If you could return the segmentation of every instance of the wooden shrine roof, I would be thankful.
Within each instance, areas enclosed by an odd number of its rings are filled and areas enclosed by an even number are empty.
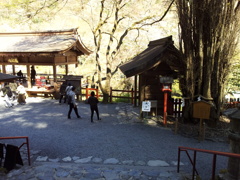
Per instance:
[[[161,62],[165,62],[169,65],[172,70],[177,70],[178,72],[181,68],[181,57],[180,53],[175,47],[171,36],[165,38],[153,41],[150,41],[147,48],[139,54],[129,61],[119,67],[122,72],[127,76],[125,77],[129,77],[140,74],[154,67],[158,66]]]
[[[66,52],[70,50],[75,52],[79,55],[88,55],[92,52],[81,42],[80,36],[77,32],[77,28],[73,28],[73,29],[54,31],[29,32],[16,32],[4,33],[0,33],[0,56],[23,56],[35,54],[45,55],[55,53],[62,53]]]

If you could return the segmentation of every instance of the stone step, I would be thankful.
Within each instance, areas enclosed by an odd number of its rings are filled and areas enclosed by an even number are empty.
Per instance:
[[[18,169],[11,170],[7,175],[1,176],[0,174],[0,179],[5,177],[5,180],[24,179],[24,180],[41,179],[45,180],[50,179],[60,179],[75,180],[79,179],[88,180],[117,180],[123,179],[125,180],[130,179],[134,180],[135,179],[140,179],[147,180],[145,179],[174,180],[181,180],[187,176],[182,173],[177,173],[177,167],[170,167],[142,166],[138,166],[114,164],[82,164],[67,162],[69,163],[63,162],[34,162],[32,166],[24,166]]]

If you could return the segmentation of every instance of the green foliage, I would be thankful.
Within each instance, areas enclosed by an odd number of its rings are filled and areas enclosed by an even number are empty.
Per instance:
[[[2,7],[0,13],[1,21],[0,25],[3,24],[3,28],[5,24],[9,24],[12,28],[24,29],[24,30],[33,28],[35,26],[38,30],[39,28],[39,24],[48,21],[53,18],[54,18],[54,14],[58,11],[59,11],[60,7],[56,7],[62,3],[57,0],[47,0],[42,1],[30,0],[7,0],[9,1],[4,1],[0,2],[0,6]]]
[[[230,74],[227,82],[228,92],[231,92],[240,90],[240,63],[238,62],[236,63],[235,63],[231,69],[231,73]]]
[[[182,97],[182,93],[179,87],[179,81],[178,80],[174,80],[173,84],[172,85],[172,98],[181,98]]]
[[[130,93],[122,93],[118,96],[122,96],[124,98],[119,97],[117,98],[113,98],[113,102],[118,103],[118,102],[131,103],[131,97]]]

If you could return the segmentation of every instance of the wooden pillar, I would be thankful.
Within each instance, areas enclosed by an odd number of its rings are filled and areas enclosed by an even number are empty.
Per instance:
[[[65,68],[65,75],[68,75],[68,65],[66,63]]]
[[[146,100],[145,99],[144,92],[145,94],[144,90],[145,90],[143,83],[144,80],[143,79],[144,76],[143,75],[139,75],[139,83],[138,81],[139,87],[139,98],[140,112],[140,118],[143,118],[144,117],[143,112],[141,106],[142,108],[142,101]]]
[[[31,88],[31,80],[30,69],[30,65],[28,65],[26,66],[27,72],[27,84],[28,88]]]
[[[13,75],[16,75],[15,69],[15,65],[12,64],[12,69]]]
[[[143,100],[144,102],[145,98],[145,87],[144,89],[145,86],[143,84],[143,75],[139,75],[139,83],[138,81],[139,87],[138,85],[139,89],[139,103],[141,106],[142,102]]]
[[[6,73],[6,66],[4,65],[2,65],[2,73]]]
[[[55,63],[53,66],[53,74],[54,82],[57,82],[56,67]]]
[[[137,83],[137,77],[139,76],[135,75],[134,78],[134,105],[136,108],[137,104],[137,88],[138,90]]]

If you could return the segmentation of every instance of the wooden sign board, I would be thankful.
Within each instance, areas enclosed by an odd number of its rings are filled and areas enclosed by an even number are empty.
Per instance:
[[[205,119],[209,119],[210,117],[211,104],[204,101],[196,101],[198,102],[194,102],[193,105],[193,117],[196,118]]]

